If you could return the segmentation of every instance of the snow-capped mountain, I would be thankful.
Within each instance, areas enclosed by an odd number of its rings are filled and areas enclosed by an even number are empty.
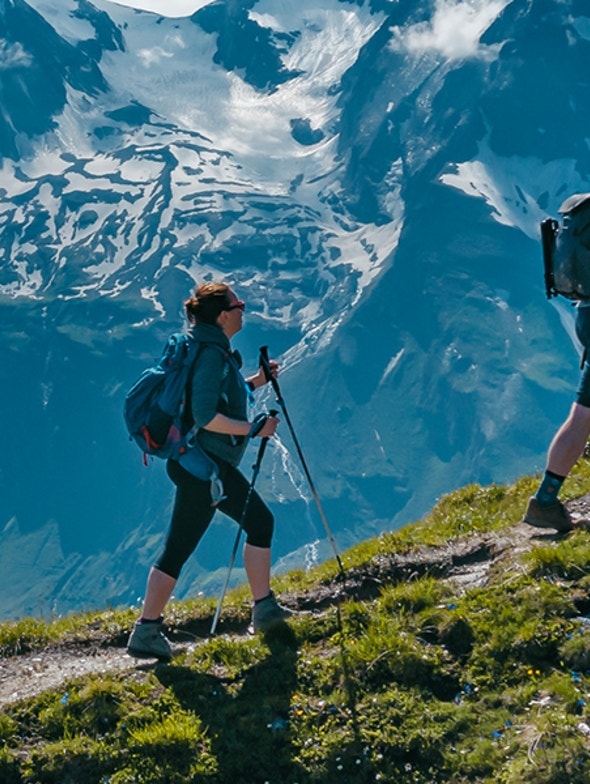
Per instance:
[[[541,468],[548,439],[568,408],[578,376],[569,305],[544,303],[538,224],[571,191],[590,190],[587,105],[590,12],[583,3],[543,0],[301,1],[263,0],[180,3],[169,17],[104,0],[0,0],[0,295],[5,445],[0,467],[0,563],[8,579],[0,594],[0,612],[7,616],[128,602],[143,592],[143,580],[167,524],[172,491],[160,464],[144,468],[138,451],[126,439],[121,416],[123,394],[142,368],[157,356],[168,333],[182,327],[182,302],[198,280],[228,278],[248,304],[246,328],[235,341],[251,369],[263,342],[282,363],[281,386],[339,546],[416,519],[442,493],[468,482],[502,481]],[[258,482],[277,515],[276,558],[282,566],[331,556],[284,426]],[[186,569],[178,594],[216,587],[227,560],[234,528],[220,518]],[[259,406],[274,403],[269,389]]]

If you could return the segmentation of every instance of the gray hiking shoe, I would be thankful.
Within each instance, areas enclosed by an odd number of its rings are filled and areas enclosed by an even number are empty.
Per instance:
[[[156,658],[163,661],[170,661],[172,654],[172,650],[169,642],[162,632],[162,619],[156,622],[142,623],[139,619],[135,624],[127,644],[127,652],[132,656],[138,658]]]
[[[264,632],[276,625],[283,623],[289,618],[293,616],[293,612],[282,606],[278,603],[272,591],[269,596],[261,600],[254,605],[252,613],[252,625],[255,632]]]
[[[523,518],[523,522],[535,527],[542,528],[552,528],[562,532],[567,532],[573,529],[572,520],[568,512],[560,501],[555,501],[549,505],[541,505],[535,497],[530,497],[527,509]]]

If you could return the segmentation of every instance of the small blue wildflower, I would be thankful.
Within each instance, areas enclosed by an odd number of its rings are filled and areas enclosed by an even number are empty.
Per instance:
[[[268,728],[274,731],[279,731],[285,729],[289,723],[288,719],[285,719],[280,717],[276,717],[268,726]]]

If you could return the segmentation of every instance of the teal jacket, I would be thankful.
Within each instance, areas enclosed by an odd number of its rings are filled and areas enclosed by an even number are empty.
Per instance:
[[[240,372],[241,360],[233,354],[228,338],[218,326],[198,323],[191,328],[190,334],[202,344],[197,356],[189,385],[190,407],[193,423],[200,428],[197,435],[198,443],[206,452],[235,466],[239,464],[247,445],[248,438],[218,433],[202,429],[219,413],[236,420],[248,421],[248,388]]]

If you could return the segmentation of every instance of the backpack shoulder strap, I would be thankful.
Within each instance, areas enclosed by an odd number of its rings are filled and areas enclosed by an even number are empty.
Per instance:
[[[230,356],[230,353],[217,343],[205,341],[200,341],[188,336],[190,342],[188,352],[190,357],[189,362],[192,367],[197,359],[203,348],[208,347],[213,348],[222,354],[227,361]]]

